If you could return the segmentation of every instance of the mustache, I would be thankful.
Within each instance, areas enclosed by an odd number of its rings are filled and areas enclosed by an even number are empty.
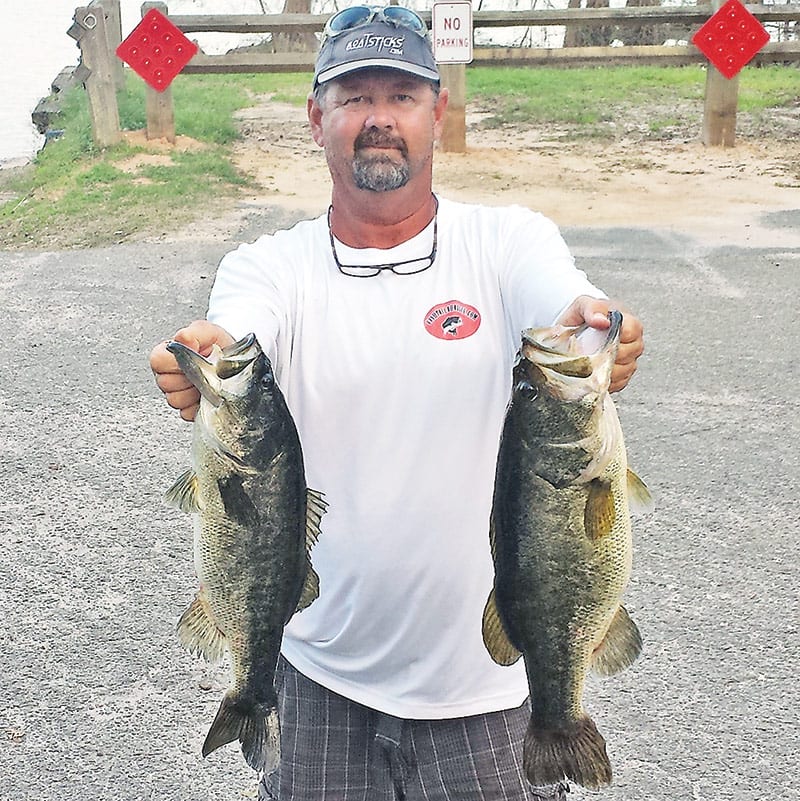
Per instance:
[[[374,147],[379,147],[396,148],[404,155],[408,154],[406,144],[402,138],[393,136],[377,130],[371,129],[363,132],[355,139],[354,146],[356,151],[363,148]]]

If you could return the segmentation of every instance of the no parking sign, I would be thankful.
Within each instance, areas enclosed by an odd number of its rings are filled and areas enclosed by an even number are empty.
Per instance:
[[[472,3],[468,0],[454,0],[450,2],[434,2],[432,9],[432,43],[435,60],[440,64],[451,63],[470,63],[473,58],[473,36]]]

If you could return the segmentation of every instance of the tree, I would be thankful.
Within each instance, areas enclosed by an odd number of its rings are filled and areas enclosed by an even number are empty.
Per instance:
[[[606,46],[611,43],[613,35],[613,25],[590,25],[578,23],[566,26],[564,42],[564,47]],[[569,0],[567,8],[605,8],[609,7],[609,0],[586,0],[582,6],[582,0]]]
[[[274,52],[315,52],[318,47],[318,41],[315,35],[309,31],[304,33],[283,33],[273,34],[272,40]],[[311,0],[285,0],[283,13],[287,14],[296,13],[311,13]]]

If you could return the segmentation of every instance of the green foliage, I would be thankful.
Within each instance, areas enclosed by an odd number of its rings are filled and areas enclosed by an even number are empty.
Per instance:
[[[219,80],[222,76],[180,76],[173,86],[177,134],[197,141],[196,149],[161,154],[123,144],[101,150],[93,144],[87,96],[81,87],[66,94],[58,125],[66,131],[62,137],[49,142],[22,177],[7,183],[5,189],[13,198],[0,207],[0,238],[8,245],[79,246],[117,241],[165,225],[172,228],[190,221],[201,209],[205,212],[221,201],[237,193],[249,180],[234,167],[229,146],[238,136],[233,112],[254,102],[253,95],[241,76]],[[117,95],[122,130],[142,130],[145,126],[145,91],[143,82],[134,75],[128,75],[125,89]]]
[[[271,96],[273,100],[299,106],[305,106],[312,83],[312,75],[308,73],[275,73],[273,74],[259,74],[250,76],[251,80],[248,87],[256,94]]]
[[[235,195],[250,181],[234,166],[231,146],[239,136],[234,113],[265,98],[304,106],[311,82],[310,74],[180,75],[172,86],[177,135],[196,140],[195,149],[161,152],[125,144],[101,150],[93,144],[87,99],[82,87],[66,93],[58,126],[66,131],[62,137],[49,143],[19,178],[0,175],[5,203],[0,206],[0,240],[7,246],[63,247],[105,244],[141,233],[178,227]],[[595,138],[611,135],[616,121],[640,117],[643,136],[671,136],[686,122],[679,115],[686,108],[701,117],[706,70],[696,67],[501,68],[468,68],[466,93],[472,107],[489,113],[484,125],[566,125],[574,137]],[[744,69],[739,80],[739,109],[759,119],[768,117],[769,109],[797,103],[800,96],[797,69],[778,66]],[[139,77],[130,72],[118,100],[122,129],[132,131],[145,128],[145,86]]]
[[[796,66],[788,67],[777,65],[771,65],[755,69],[745,68],[740,75],[739,88],[739,110],[743,112],[756,111],[796,104],[800,101],[800,72]]]
[[[666,67],[607,66],[564,69],[550,67],[532,68],[520,67],[478,67],[467,70],[467,100],[484,105],[493,115],[487,122],[493,125],[562,123],[583,126],[618,118],[627,109],[656,101],[664,105],[689,101],[702,103],[705,90],[705,70],[702,66]],[[740,78],[740,111],[750,111],[797,102],[800,92],[796,70],[779,66],[771,66],[757,69],[749,68],[743,71]]]

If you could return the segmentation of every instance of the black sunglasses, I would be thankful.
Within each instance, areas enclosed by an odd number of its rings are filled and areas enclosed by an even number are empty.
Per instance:
[[[367,278],[374,277],[385,271],[389,271],[399,275],[411,275],[420,273],[432,267],[436,258],[438,239],[438,199],[436,199],[436,210],[434,217],[433,237],[432,248],[428,256],[395,263],[389,263],[377,265],[347,265],[340,262],[337,255],[335,241],[330,222],[332,206],[329,207],[327,218],[332,255],[339,272],[346,276],[361,278]]]

